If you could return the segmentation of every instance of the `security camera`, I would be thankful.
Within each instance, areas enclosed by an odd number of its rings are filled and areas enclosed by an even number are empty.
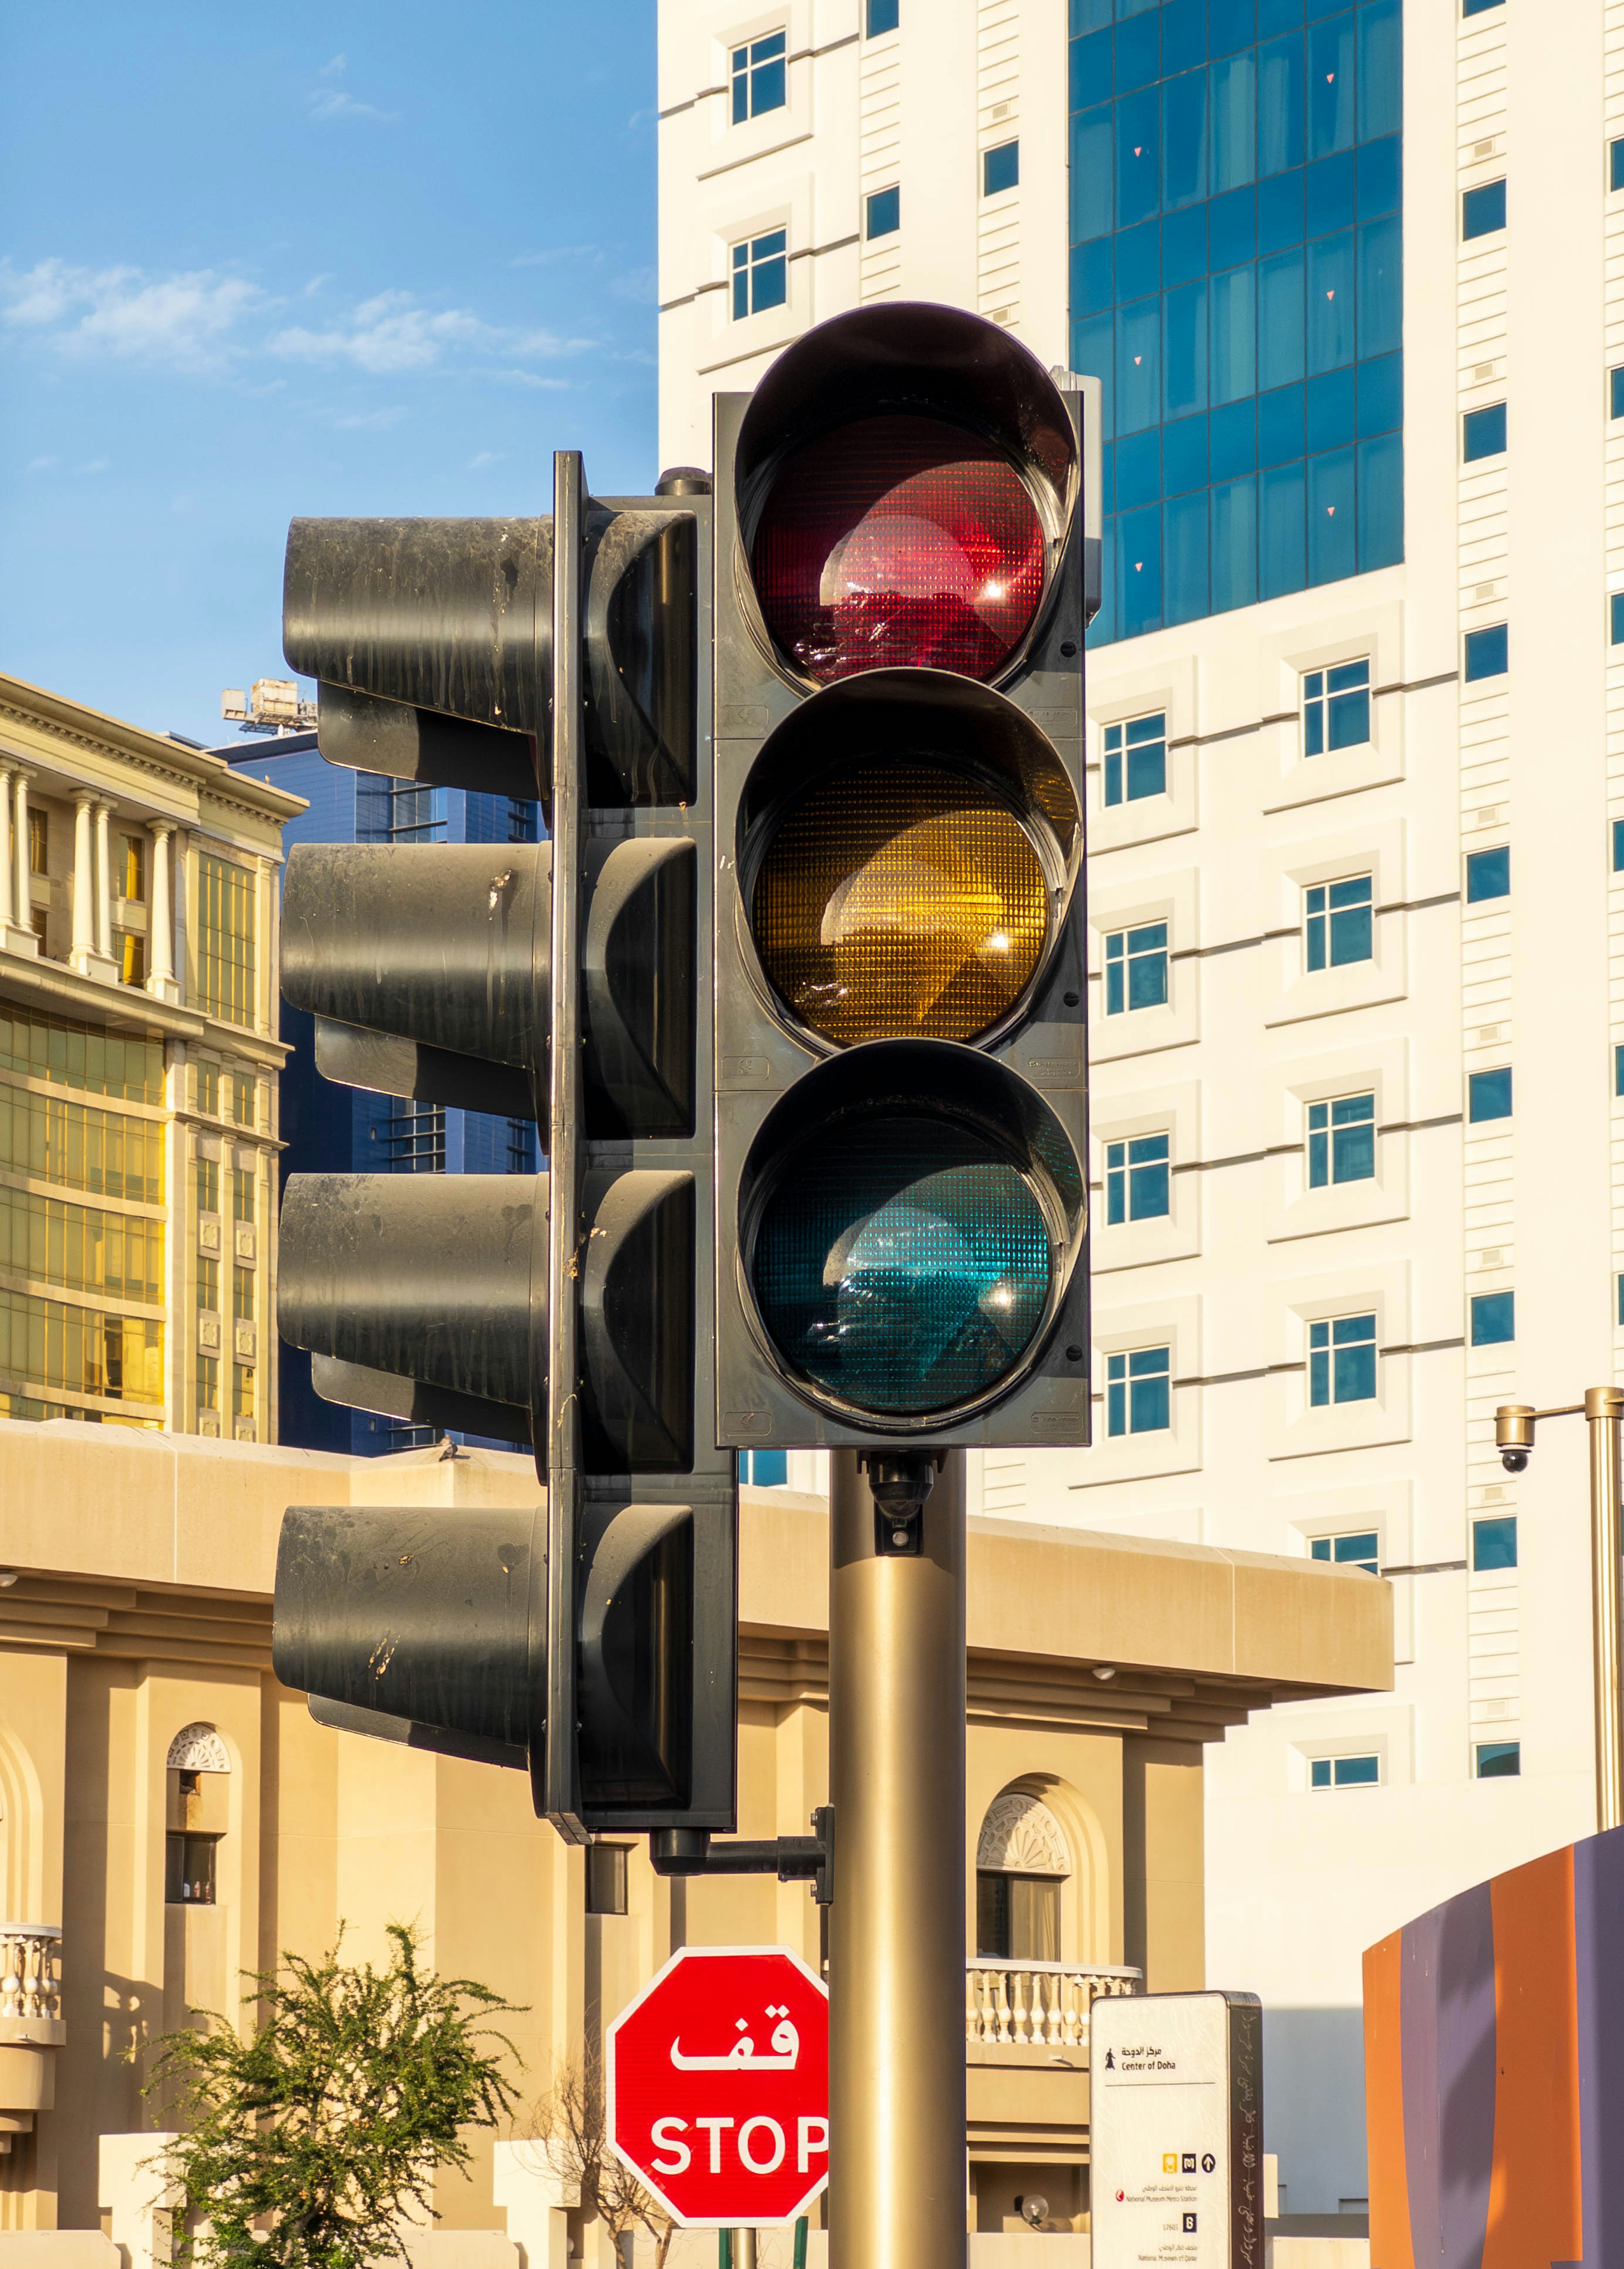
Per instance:
[[[1524,1447],[1514,1447],[1502,1450],[1502,1460],[1503,1468],[1508,1474],[1517,1474],[1525,1471],[1529,1463],[1529,1450]]]

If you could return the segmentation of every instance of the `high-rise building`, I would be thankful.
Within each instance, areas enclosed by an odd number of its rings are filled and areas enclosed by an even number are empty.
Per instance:
[[[316,1071],[312,1015],[282,1001],[280,1031],[289,1055],[282,1075],[283,1179],[291,1171],[535,1173],[538,1169],[536,1129],[532,1122],[392,1098],[330,1083]],[[306,801],[306,807],[284,831],[284,842],[402,844],[535,842],[540,809],[535,802],[417,784],[330,765],[319,755],[314,733],[247,740],[220,750],[240,776],[256,777]],[[326,1403],[312,1391],[308,1354],[285,1346],[282,1350],[280,1440],[303,1446],[370,1455],[418,1445],[429,1434],[390,1419]]]
[[[264,782],[241,779],[196,745],[135,727],[11,677],[0,676],[0,1414],[269,1441],[275,1439],[277,1079],[284,1052],[277,1036],[275,978],[281,827],[301,806]]]
[[[1509,0],[801,0],[740,14],[668,0],[660,10],[661,458],[706,462],[712,392],[750,387],[785,342],[822,317],[881,299],[947,299],[1003,324],[1041,359],[1103,381],[1104,596],[1089,653],[1096,1447],[985,1457],[972,1482],[981,1511],[1362,1565],[1392,1579],[1399,1666],[1391,1696],[1291,1706],[1230,1733],[1206,1781],[1207,1977],[1265,1996],[1270,2137],[1293,2213],[1355,2208],[1364,2194],[1359,1954],[1434,1900],[1594,1827],[1588,1529],[1582,1422],[1552,1423],[1524,1476],[1502,1472],[1491,1437],[1497,1401],[1564,1404],[1614,1377],[1624,1312],[1624,16],[1597,0],[1544,11]]]

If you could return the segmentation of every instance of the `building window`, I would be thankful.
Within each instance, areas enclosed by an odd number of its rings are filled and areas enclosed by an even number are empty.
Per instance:
[[[1463,462],[1470,463],[1504,454],[1507,444],[1506,424],[1506,405],[1502,403],[1466,412],[1463,419]]]
[[[1624,415],[1624,366],[1612,370],[1610,373],[1610,417],[1615,419]]]
[[[1170,1213],[1170,1136],[1163,1133],[1106,1143],[1107,1223],[1111,1226],[1151,1217],[1166,1217]]]
[[[1470,1300],[1470,1342],[1474,1347],[1509,1343],[1515,1339],[1514,1291],[1504,1290],[1474,1297]]]
[[[252,1073],[234,1070],[228,1075],[232,1114],[234,1123],[240,1127],[253,1127],[256,1083]]]
[[[120,895],[130,901],[144,902],[145,898],[145,845],[140,838],[125,835],[120,838]]]
[[[588,1846],[586,1854],[586,1912],[603,1916],[625,1916],[628,1912],[629,1845],[595,1843]]]
[[[1366,1754],[1310,1760],[1310,1788],[1317,1791],[1380,1785],[1381,1777],[1379,1755]]]
[[[196,1107],[199,1113],[212,1116],[218,1116],[220,1067],[218,1063],[205,1059],[197,1061],[195,1069],[195,1093]]]
[[[787,292],[786,229],[780,228],[732,247],[732,311],[734,321],[786,304]]]
[[[1516,1515],[1480,1519],[1473,1523],[1473,1569],[1480,1572],[1515,1569],[1517,1565],[1517,1526]]]
[[[1614,1046],[1614,1066],[1615,1096],[1624,1096],[1624,1046]]]
[[[1512,1112],[1512,1071],[1509,1066],[1471,1074],[1468,1082],[1468,1120],[1473,1124],[1509,1118]]]
[[[1508,625],[1502,624],[1466,632],[1464,639],[1465,682],[1471,683],[1506,674],[1509,664]]]
[[[196,1264],[196,1304],[200,1311],[218,1312],[219,1309],[219,1263],[218,1258],[199,1254]]]
[[[234,1222],[238,1223],[252,1223],[255,1219],[255,1172],[253,1168],[233,1167],[232,1177]]]
[[[1112,1015],[1166,1004],[1168,998],[1168,923],[1159,922],[1108,935],[1105,940],[1106,968],[1105,973],[1106,1014]]]
[[[250,1025],[254,1019],[255,984],[255,876],[247,868],[205,854],[198,857],[198,967],[202,1005],[208,1014],[238,1025]]]
[[[167,1903],[215,1903],[216,1896],[216,1849],[220,1839],[218,1835],[170,1830],[166,1835],[166,1900]]]
[[[31,873],[42,876],[48,872],[48,815],[45,810],[31,805],[28,811],[29,867]]]
[[[1373,959],[1373,877],[1368,874],[1338,882],[1308,887],[1304,891],[1306,970],[1312,972]]]
[[[136,933],[118,932],[114,934],[120,981],[128,986],[139,987],[145,982],[145,940]]]
[[[1375,1399],[1377,1393],[1376,1319],[1373,1312],[1310,1322],[1309,1328],[1310,1404],[1317,1408]]]
[[[1313,1539],[1310,1547],[1310,1558],[1336,1565],[1359,1567],[1374,1575],[1378,1573],[1379,1549],[1378,1533],[1374,1531],[1361,1531]]]
[[[741,1482],[761,1488],[787,1485],[787,1454],[785,1451],[748,1450],[738,1452],[738,1478]]]
[[[233,1415],[234,1419],[253,1419],[255,1409],[255,1371],[253,1367],[240,1364],[233,1364]]]
[[[1612,863],[1613,872],[1624,871],[1624,820],[1615,820],[1611,823],[1612,835]]]
[[[1615,646],[1624,643],[1624,593],[1610,594],[1610,642]]]
[[[218,1160],[199,1157],[195,1163],[196,1194],[199,1213],[214,1214],[219,1211],[219,1168]]]
[[[1478,1743],[1475,1748],[1475,1776],[1480,1778],[1520,1777],[1520,1741]]]
[[[732,119],[735,124],[785,106],[786,100],[786,33],[780,30],[739,46],[731,52]]]
[[[1309,1186],[1318,1188],[1375,1177],[1374,1095],[1367,1093],[1308,1105]]]
[[[1502,846],[1468,854],[1466,861],[1466,898],[1469,905],[1508,896],[1510,891],[1510,846]]]
[[[1504,4],[1504,0],[1463,0],[1463,17],[1471,17],[1486,11],[1491,8]]]
[[[1109,1436],[1117,1437],[1167,1430],[1170,1424],[1170,1349],[1165,1346],[1111,1356],[1107,1359],[1107,1408]]]
[[[196,1366],[196,1396],[198,1411],[218,1412],[218,1361],[213,1356],[198,1355]]]
[[[866,202],[866,235],[870,240],[895,233],[900,228],[900,186],[893,185],[867,196]]]
[[[1303,751],[1307,758],[1368,743],[1370,737],[1369,662],[1365,659],[1307,673],[1303,679]]]
[[[1507,216],[1506,181],[1503,178],[1465,190],[1462,201],[1462,235],[1464,240],[1470,240],[1505,228]]]
[[[233,1313],[235,1321],[253,1321],[255,1317],[255,1271],[234,1265],[233,1270]]]
[[[1105,726],[1103,732],[1104,802],[1108,806],[1166,794],[1166,728],[1163,712],[1135,720]]]
[[[1023,1875],[995,1869],[979,1869],[977,1874],[977,1956],[1007,1962],[1059,1962],[1059,1956],[1060,1881],[1054,1878]]]
[[[867,37],[873,38],[897,29],[899,19],[899,0],[866,0],[866,33]]]
[[[1019,141],[1014,140],[984,152],[982,162],[984,196],[991,196],[1015,188],[1019,181]]]
[[[1624,139],[1614,139],[1609,144],[1609,189],[1613,192],[1624,188]]]

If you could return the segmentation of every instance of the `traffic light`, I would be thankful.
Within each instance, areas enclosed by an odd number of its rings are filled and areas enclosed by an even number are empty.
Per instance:
[[[736,1460],[714,1445],[711,1281],[696,1259],[712,1245],[711,1007],[699,954],[711,928],[709,686],[698,669],[710,557],[708,481],[668,475],[654,498],[590,499],[577,455],[558,455],[550,520],[294,521],[285,564],[284,646],[290,666],[319,680],[319,745],[328,760],[406,779],[542,800],[550,840],[535,846],[302,846],[290,854],[284,906],[284,991],[315,1017],[317,1063],[326,1076],[388,1094],[535,1119],[547,1158],[542,1176],[293,1175],[285,1186],[278,1310],[283,1335],[310,1351],[319,1393],[404,1419],[532,1445],[548,1501],[532,1523],[513,1514],[300,1507],[285,1517],[278,1563],[272,1659],[325,1723],[529,1770],[537,1808],[575,1839],[600,1829],[729,1829],[734,1815]]]
[[[942,307],[894,304],[831,319],[785,350],[753,394],[716,400],[717,1293],[719,1434],[734,1445],[1082,1445],[1089,1441],[1082,643],[1087,621],[1083,403],[993,324]]]

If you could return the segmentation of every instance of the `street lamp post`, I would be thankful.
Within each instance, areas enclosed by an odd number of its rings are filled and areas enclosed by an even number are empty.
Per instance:
[[[1582,1413],[1589,1430],[1592,1563],[1592,1608],[1597,1825],[1599,1832],[1624,1824],[1624,1751],[1620,1733],[1620,1427],[1624,1421],[1624,1389],[1608,1386],[1588,1388],[1582,1403],[1540,1411],[1519,1403],[1497,1408],[1495,1439],[1507,1471],[1516,1474],[1524,1471],[1534,1445],[1536,1422]]]

